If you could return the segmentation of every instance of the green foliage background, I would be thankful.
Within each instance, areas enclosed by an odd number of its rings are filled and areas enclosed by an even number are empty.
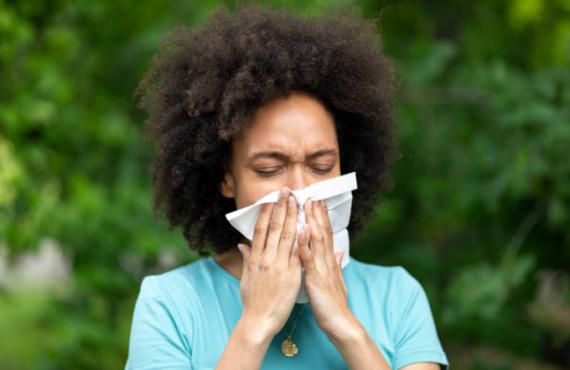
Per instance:
[[[398,93],[398,133],[403,155],[394,169],[394,189],[384,196],[362,242],[350,250],[357,259],[379,264],[404,266],[421,281],[429,296],[443,344],[455,369],[561,369],[570,367],[570,78],[570,0],[393,1],[264,1],[275,8],[293,9],[300,14],[318,13],[328,7],[357,6],[365,17],[382,16],[379,25],[386,53],[393,57],[400,82]],[[164,220],[152,218],[148,171],[153,149],[142,137],[143,112],[137,110],[131,96],[162,36],[176,24],[199,25],[222,1],[0,1],[0,240],[10,265],[25,252],[35,251],[45,238],[56,241],[72,264],[70,283],[54,288],[0,284],[0,367],[4,369],[114,369],[124,366],[133,307],[141,277],[193,261],[197,256],[186,247],[179,230],[169,230]]]

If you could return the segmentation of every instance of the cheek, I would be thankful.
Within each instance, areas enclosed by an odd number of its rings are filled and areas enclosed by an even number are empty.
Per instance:
[[[242,208],[253,204],[261,198],[269,193],[270,193],[281,188],[272,184],[268,184],[258,180],[249,183],[245,183],[241,184],[240,189],[236,195],[236,208]]]

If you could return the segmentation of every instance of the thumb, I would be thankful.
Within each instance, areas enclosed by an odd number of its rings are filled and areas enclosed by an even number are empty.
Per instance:
[[[246,259],[249,258],[251,252],[251,248],[247,245],[242,243],[238,243],[238,248],[244,259],[244,260],[248,260]]]

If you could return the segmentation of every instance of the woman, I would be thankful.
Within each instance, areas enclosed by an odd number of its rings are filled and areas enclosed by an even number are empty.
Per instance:
[[[201,28],[191,31],[181,27],[171,32],[139,88],[141,103],[150,113],[146,128],[158,147],[152,174],[155,211],[163,204],[171,226],[181,225],[188,244],[204,258],[159,275],[145,277],[135,306],[126,369],[409,369],[424,370],[444,368],[449,364],[438,338],[426,295],[420,284],[402,267],[373,265],[353,259],[343,270],[339,267],[340,255],[334,254],[327,210],[319,201],[305,203],[307,225],[297,234],[295,222],[299,210],[289,192],[355,170],[359,186],[353,197],[349,234],[353,241],[373,212],[378,196],[388,182],[388,171],[394,153],[391,102],[393,79],[390,61],[381,53],[374,24],[356,16],[332,14],[322,18],[305,18],[285,12],[245,5],[232,15],[222,6]],[[223,215],[254,203],[263,196],[281,188],[281,196],[277,202],[262,206],[251,242],[241,236]],[[310,302],[303,305],[295,302],[301,283],[301,268],[305,268],[305,284]],[[209,246],[217,256],[210,258],[205,246]]]

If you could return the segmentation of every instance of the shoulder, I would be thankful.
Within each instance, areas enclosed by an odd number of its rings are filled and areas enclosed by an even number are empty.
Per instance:
[[[357,260],[353,267],[355,278],[360,280],[363,287],[362,291],[365,297],[357,297],[359,301],[366,302],[366,307],[370,306],[374,313],[369,314],[374,318],[369,326],[389,335],[391,344],[388,346],[393,348],[393,368],[399,369],[410,364],[420,362],[433,362],[448,366],[448,360],[440,342],[427,295],[419,281],[405,268],[401,266],[388,266],[365,263]],[[385,328],[377,329],[378,322],[384,323]]]
[[[153,274],[145,276],[141,282],[139,294],[139,300],[152,300],[161,302],[170,310],[175,312],[175,314],[185,315],[188,308],[200,304],[200,296],[199,292],[203,292],[204,284],[208,284],[208,278],[204,274],[205,270],[204,265],[204,259],[199,259],[192,262],[161,273]]]
[[[191,284],[195,284],[201,281],[200,277],[204,270],[205,259],[201,258],[189,263],[177,267],[170,270],[155,274],[148,275],[142,280],[149,280],[153,282],[149,284],[157,284],[161,286],[174,288],[181,285]]]
[[[126,369],[148,368],[149,364],[156,364],[179,368],[190,368],[189,359],[192,352],[195,321],[194,313],[200,303],[198,292],[199,286],[198,272],[203,262],[200,260],[160,273],[148,275],[142,279],[134,310],[131,327],[129,345],[129,350]]]
[[[362,310],[369,310],[375,314],[387,315],[384,318],[389,321],[387,324],[389,328],[395,330],[405,314],[410,311],[410,306],[415,306],[418,302],[427,298],[421,285],[417,279],[403,266],[393,266],[368,263],[357,260],[351,257],[351,263],[353,265],[349,274],[351,294],[355,306],[361,306],[363,302],[368,302]],[[422,304],[423,309],[427,308]]]
[[[366,285],[371,285],[384,288],[396,294],[412,293],[421,288],[421,284],[405,267],[397,265],[383,265],[364,262],[351,257],[352,271],[353,277]]]

